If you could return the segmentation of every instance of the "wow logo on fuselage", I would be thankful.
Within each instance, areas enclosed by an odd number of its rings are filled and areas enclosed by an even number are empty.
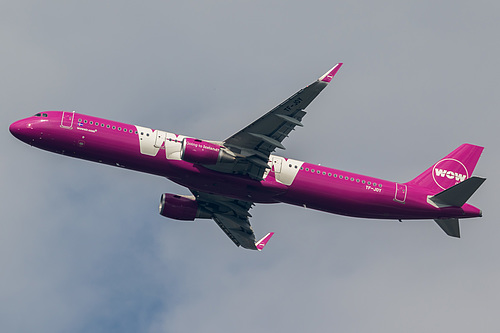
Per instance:
[[[442,189],[446,189],[455,185],[463,181],[469,177],[467,168],[460,161],[453,159],[444,159],[436,163],[433,167],[432,172],[433,178],[436,184]]]

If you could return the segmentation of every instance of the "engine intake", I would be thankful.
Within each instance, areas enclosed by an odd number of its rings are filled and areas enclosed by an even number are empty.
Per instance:
[[[211,213],[198,205],[197,201],[192,197],[183,196],[167,193],[163,193],[160,199],[159,212],[162,216],[178,220],[187,221],[193,221],[197,218],[211,218]]]
[[[190,138],[185,138],[182,143],[181,152],[181,159],[188,162],[197,164],[212,165],[219,163],[226,163],[233,162],[236,158],[230,154],[225,150],[223,146],[198,139]]]

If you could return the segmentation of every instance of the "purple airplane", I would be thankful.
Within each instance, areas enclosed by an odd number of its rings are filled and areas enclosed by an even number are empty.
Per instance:
[[[406,183],[398,183],[329,168],[271,154],[277,148],[284,149],[282,142],[296,126],[303,126],[301,121],[305,114],[304,110],[330,82],[343,64],[339,63],[316,81],[304,88],[246,127],[223,141],[203,140],[140,126],[117,122],[73,112],[57,111],[42,112],[28,118],[17,121],[10,125],[10,132],[21,141],[39,148],[64,155],[162,176],[189,189],[193,195],[187,196],[166,193],[161,196],[159,210],[161,215],[176,220],[193,221],[197,218],[213,219],[234,243],[247,249],[262,250],[273,234],[269,233],[258,242],[249,221],[249,209],[256,203],[286,203],[332,213],[363,218],[409,220],[418,219],[433,219],[449,236],[460,237],[459,218],[482,217],[481,209],[465,203],[486,179],[471,175],[484,148],[469,144],[463,144],[414,179]]]

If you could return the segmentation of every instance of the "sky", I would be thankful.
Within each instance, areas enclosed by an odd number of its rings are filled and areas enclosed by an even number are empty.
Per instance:
[[[5,1],[0,4],[0,124],[1,221],[0,226],[0,332],[256,332],[298,331],[379,332],[491,332],[499,330],[498,304],[500,300],[499,222],[495,215],[500,161],[498,131],[500,96],[499,2],[488,1],[204,1]],[[33,148],[15,139],[7,130],[10,123],[44,110],[68,110],[206,139],[224,140],[326,72],[337,62],[345,62],[335,79],[308,108],[303,123],[284,143],[287,149],[279,155],[400,182],[408,181],[464,142],[486,147],[474,173],[488,179],[469,202],[483,209],[484,217],[461,222],[462,239],[448,238],[433,221],[402,222],[348,218],[281,204],[255,206],[251,222],[258,238],[270,231],[277,233],[262,252],[237,249],[213,221],[179,222],[159,216],[157,206],[162,192],[188,194],[187,190],[162,178],[61,156]]]

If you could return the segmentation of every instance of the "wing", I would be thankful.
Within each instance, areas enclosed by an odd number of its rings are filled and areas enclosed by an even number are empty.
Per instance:
[[[257,120],[224,141],[224,146],[228,147],[232,152],[245,158],[239,159],[232,168],[232,172],[242,174],[247,174],[251,177],[257,179],[261,179],[268,165],[269,156],[276,148],[285,149],[282,142],[296,126],[303,126],[301,121],[306,113],[304,110],[330,82],[342,65],[342,63],[339,63],[331,69],[316,81],[296,93]]]
[[[212,218],[224,232],[237,246],[241,246],[247,249],[258,250],[262,250],[274,233],[269,233],[257,242],[251,225],[249,221],[250,214],[249,209],[253,206],[252,202],[243,201],[197,191],[191,190],[195,197],[199,206],[212,213]]]

